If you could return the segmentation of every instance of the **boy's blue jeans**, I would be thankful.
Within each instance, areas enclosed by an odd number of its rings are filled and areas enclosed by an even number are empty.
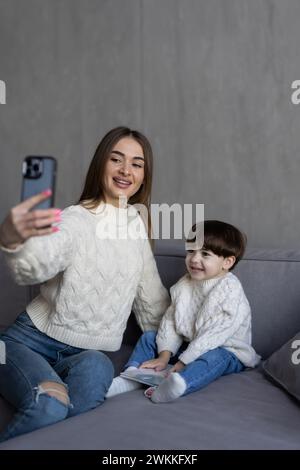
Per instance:
[[[114,368],[109,358],[100,351],[80,349],[60,342],[48,336],[37,329],[25,311],[17,319],[14,324],[5,331],[0,338],[6,344],[6,364],[0,364],[0,394],[17,409],[12,420],[0,435],[0,442],[20,434],[26,433],[92,409],[103,403],[106,394],[114,376]],[[70,406],[42,391],[39,384],[49,381],[64,385],[67,389],[70,401]]]
[[[185,381],[187,386],[184,395],[194,392],[204,387],[221,376],[240,372],[246,368],[234,354],[222,347],[211,350],[199,357],[194,361],[185,366],[179,373]],[[138,367],[144,362],[156,358],[158,355],[156,343],[156,331],[148,331],[142,335],[136,345],[134,350],[125,367],[126,368],[130,366]],[[189,343],[184,343],[179,350],[176,355],[171,358],[170,363],[174,364],[179,361],[178,357],[187,347]]]

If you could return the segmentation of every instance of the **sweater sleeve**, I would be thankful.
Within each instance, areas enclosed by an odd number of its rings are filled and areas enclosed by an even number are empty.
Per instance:
[[[17,284],[22,285],[30,285],[44,282],[52,278],[58,273],[65,270],[70,263],[72,256],[72,242],[73,238],[72,219],[72,211],[68,208],[62,212],[62,220],[58,225],[59,231],[49,235],[29,238],[25,243],[14,250],[8,250],[1,246],[6,262],[10,269]]]
[[[142,273],[133,304],[133,309],[138,323],[142,330],[142,331],[153,330],[157,330],[161,319],[170,304],[170,299],[167,290],[163,285],[160,278],[152,250],[148,239],[144,240],[143,259],[143,264]]]
[[[176,332],[175,323],[175,317],[176,305],[172,295],[172,289],[171,294],[172,302],[168,309],[163,317],[159,327],[158,333],[156,337],[156,341],[159,354],[162,351],[170,351],[174,355],[176,354],[181,345],[183,341],[183,337]]]
[[[188,364],[207,352],[221,346],[230,338],[231,338],[240,327],[246,316],[251,314],[249,305],[239,281],[232,280],[224,285],[221,284],[217,290],[207,298],[199,313],[195,326],[195,337],[189,344],[187,348],[178,358],[185,364]],[[224,290],[220,294],[220,288]]]

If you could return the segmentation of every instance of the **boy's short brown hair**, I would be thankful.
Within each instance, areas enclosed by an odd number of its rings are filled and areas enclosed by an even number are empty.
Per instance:
[[[225,222],[214,220],[207,220],[203,222],[204,227],[200,227],[204,230],[204,241],[201,249],[211,251],[218,256],[221,256],[225,258],[231,256],[235,256],[236,260],[231,269],[231,271],[242,258],[244,254],[247,242],[247,238],[246,235],[234,226]],[[200,224],[194,224],[192,228],[193,233],[196,235],[193,239],[187,239],[187,244],[191,242],[195,242]]]

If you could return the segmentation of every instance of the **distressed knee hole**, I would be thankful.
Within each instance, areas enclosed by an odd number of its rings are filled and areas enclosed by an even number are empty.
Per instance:
[[[47,382],[43,382],[36,387],[37,392],[36,397],[36,401],[38,401],[40,395],[42,394],[46,394],[50,396],[54,397],[61,402],[66,405],[70,405],[70,401],[69,396],[67,390],[65,386],[56,382],[46,381]]]

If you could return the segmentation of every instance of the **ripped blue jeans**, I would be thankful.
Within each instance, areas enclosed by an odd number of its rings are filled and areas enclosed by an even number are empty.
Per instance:
[[[54,423],[89,410],[100,405],[104,402],[106,393],[113,379],[114,371],[112,363],[108,357],[100,351],[80,349],[60,342],[48,336],[37,329],[26,312],[23,312],[17,319],[14,324],[5,331],[0,338],[6,345],[6,364],[0,364],[0,394],[15,407],[16,412],[12,420],[0,435],[0,442],[16,436]],[[48,381],[63,385],[67,391],[69,402],[57,398],[48,393],[40,384]]]

